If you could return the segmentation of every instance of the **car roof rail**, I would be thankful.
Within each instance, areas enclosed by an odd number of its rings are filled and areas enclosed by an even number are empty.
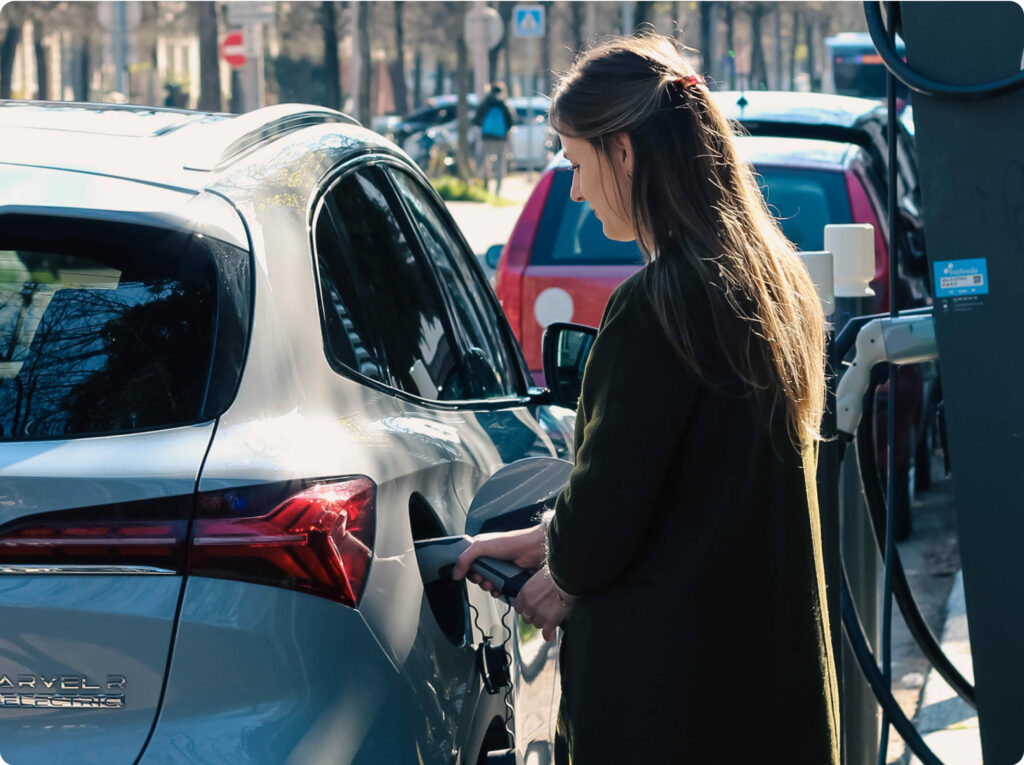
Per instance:
[[[281,104],[262,108],[212,124],[205,129],[202,148],[187,159],[183,166],[186,170],[212,171],[220,169],[262,145],[283,135],[313,125],[335,123],[343,123],[362,127],[356,119],[338,111],[324,107],[294,104]]]

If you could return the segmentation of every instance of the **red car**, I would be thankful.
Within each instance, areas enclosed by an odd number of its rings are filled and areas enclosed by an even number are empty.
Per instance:
[[[544,385],[541,340],[544,328],[556,320],[598,326],[608,298],[619,283],[643,266],[638,245],[608,240],[588,204],[569,200],[572,170],[563,156],[549,165],[528,201],[496,265],[495,289],[537,384]],[[753,165],[763,194],[786,235],[802,251],[824,250],[824,226],[839,223],[869,223],[875,227],[874,313],[888,311],[888,226],[885,213],[885,192],[877,185],[884,174],[872,154],[861,146],[836,141],[798,138],[740,136],[735,140],[741,157]],[[931,455],[928,418],[922,416],[926,387],[921,368],[905,367],[898,378],[897,436],[897,538],[906,538],[910,531],[910,501],[915,489],[925,489]],[[901,273],[899,306],[912,306],[917,291]],[[885,413],[888,383],[881,387],[876,413]],[[884,466],[884,427],[880,425],[879,464]]]
[[[523,350],[536,382],[543,384],[541,338],[544,327],[555,321],[569,321],[596,326],[614,288],[643,265],[638,245],[607,240],[588,203],[574,203],[568,198],[573,174],[568,162],[560,157],[548,167],[528,201],[496,266],[495,285],[497,295]],[[824,225],[832,223],[871,223],[876,230],[876,310],[888,309],[888,248],[883,196],[879,194],[871,180],[875,171],[870,154],[854,144],[805,139],[743,136],[736,139],[740,156],[753,165],[771,210],[778,216],[785,235],[803,251],[823,250]]]

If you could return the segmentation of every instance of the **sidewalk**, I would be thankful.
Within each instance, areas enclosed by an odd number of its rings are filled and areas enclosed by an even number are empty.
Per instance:
[[[929,670],[915,724],[922,734],[925,742],[942,762],[948,765],[982,765],[982,754],[977,713],[957,695],[935,670]],[[957,574],[948,602],[947,616],[941,640],[942,649],[965,679],[973,683],[973,670],[968,631],[962,571]],[[910,765],[921,765],[919,758],[911,757]]]
[[[533,172],[532,177],[526,173],[516,173],[505,178],[502,185],[500,197],[515,202],[514,205],[496,206],[485,203],[471,202],[447,202],[446,205],[476,255],[483,257],[490,246],[497,244],[505,245],[523,208],[540,176],[540,172]]]

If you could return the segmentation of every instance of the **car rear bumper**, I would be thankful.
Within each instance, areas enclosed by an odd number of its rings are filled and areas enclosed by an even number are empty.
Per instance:
[[[417,762],[414,725],[409,723],[400,678],[357,611],[322,598],[271,587],[192,576],[187,584],[165,696],[153,736],[139,763],[256,763],[267,764],[314,762],[351,763]]]

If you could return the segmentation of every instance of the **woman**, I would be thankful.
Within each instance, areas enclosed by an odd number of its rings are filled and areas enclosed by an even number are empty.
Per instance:
[[[639,242],[647,265],[617,289],[608,303],[584,376],[576,424],[576,466],[549,522],[517,533],[481,535],[459,560],[454,576],[464,577],[472,560],[484,554],[537,570],[515,601],[516,610],[550,639],[564,619],[559,739],[574,763],[705,763],[778,761],[824,765],[838,762],[838,704],[825,594],[814,479],[815,447],[824,398],[824,317],[810,277],[769,214],[750,169],[736,158],[730,130],[699,76],[688,69],[671,40],[654,35],[614,40],[584,54],[555,90],[549,116],[573,168],[572,199],[590,203],[610,239]]]

